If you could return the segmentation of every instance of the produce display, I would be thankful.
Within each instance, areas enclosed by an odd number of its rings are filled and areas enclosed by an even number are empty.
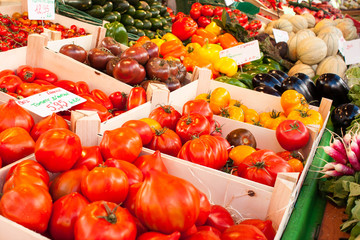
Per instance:
[[[44,32],[44,28],[55,31],[60,31],[62,40],[63,39],[82,36],[89,34],[82,28],[78,28],[75,24],[67,27],[57,23],[54,23],[48,20],[43,21],[39,20],[32,20],[28,19],[28,12],[23,12],[22,14],[17,12],[13,13],[11,17],[7,15],[3,15],[0,11],[0,19],[1,23],[0,28],[0,52],[5,51],[16,48],[26,46],[27,44],[27,38],[29,34],[35,33],[39,33],[39,34]]]

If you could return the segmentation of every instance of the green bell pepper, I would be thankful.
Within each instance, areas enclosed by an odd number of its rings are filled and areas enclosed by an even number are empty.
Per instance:
[[[244,88],[250,88],[247,85],[238,80],[238,79],[226,76],[221,76],[217,78],[214,80],[222,82],[236,86]]]
[[[106,36],[109,36],[113,38],[118,42],[125,45],[128,45],[128,35],[126,30],[123,24],[117,21],[115,21],[111,23],[107,23],[103,26],[107,29],[106,34]]]

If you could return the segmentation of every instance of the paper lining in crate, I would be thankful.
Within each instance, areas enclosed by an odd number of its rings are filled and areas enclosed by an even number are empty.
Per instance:
[[[86,32],[91,34],[84,36],[65,39],[61,39],[61,32],[57,31],[52,31],[44,28],[44,32],[45,33],[41,34],[46,36],[53,41],[49,42],[48,47],[53,50],[58,52],[63,45],[73,43],[83,47],[87,51],[97,46],[99,41],[100,41],[105,37],[106,29],[102,27],[97,26],[86,23],[70,18],[57,14],[55,14],[55,19],[50,21],[58,23],[68,28],[72,25],[75,25],[79,28],[84,28]],[[5,5],[0,5],[0,13],[9,15],[10,17],[13,13],[17,12],[21,13],[27,10],[27,1],[23,0],[24,1],[13,4]]]
[[[171,93],[169,99],[157,100],[157,102],[147,103],[137,108],[137,111],[130,111],[123,114],[115,121],[111,119],[101,126],[99,138],[98,142],[100,142],[102,133],[107,130],[115,129],[119,127],[128,120],[145,118],[148,117],[152,109],[159,104],[166,104],[168,103],[181,113],[183,105],[188,101],[194,99],[199,94],[206,93],[218,87],[226,88],[234,99],[239,100],[248,107],[254,109],[259,112],[270,111],[274,109],[280,111],[282,110],[279,97],[238,87],[228,84],[216,81],[210,80],[211,75],[211,71],[207,69],[199,69],[199,79]],[[267,209],[267,215],[262,215],[264,220],[266,216],[273,221],[274,226],[277,231],[276,239],[280,239],[288,221],[300,190],[311,164],[313,158],[329,117],[332,101],[323,98],[319,108],[314,106],[312,108],[320,112],[324,120],[323,128],[319,130],[318,125],[308,127],[311,135],[310,141],[307,145],[301,152],[306,159],[306,163],[303,171],[299,179],[290,175],[281,176],[282,181],[277,181],[274,188],[235,176],[216,170],[205,167],[207,170],[225,178],[235,181],[246,182],[261,189],[272,191],[274,195],[272,208]],[[276,152],[285,151],[276,140],[276,135],[274,130],[218,116],[214,116],[214,119],[218,121],[222,127],[224,137],[231,131],[237,128],[246,128],[254,135],[257,142],[257,147],[261,149],[270,149]],[[185,161],[163,154],[168,161]],[[144,152],[152,153],[152,150],[144,148]],[[296,186],[292,187],[293,181],[297,182]],[[196,164],[188,162],[186,163],[191,166]],[[282,184],[281,188],[277,187],[276,184]],[[193,76],[197,77],[196,71]]]
[[[69,57],[46,48],[46,37],[35,34],[29,36],[28,46],[0,53],[0,70],[7,69],[15,70],[18,66],[27,64],[33,67],[40,67],[51,71],[57,74],[59,80],[84,81],[89,85],[90,90],[98,88],[108,95],[116,91],[120,91],[129,94],[132,87],[105,74],[85,64],[79,62]],[[99,131],[99,126],[95,127],[93,126],[85,125],[83,127],[89,127],[89,129],[75,129],[76,133],[81,130],[86,132],[87,136],[93,136],[82,140],[84,146],[96,145],[97,142],[94,142]],[[0,92],[0,102],[3,103],[15,98],[5,93]],[[42,117],[32,112],[30,112],[34,119],[36,124]],[[100,125],[100,121],[96,122]]]

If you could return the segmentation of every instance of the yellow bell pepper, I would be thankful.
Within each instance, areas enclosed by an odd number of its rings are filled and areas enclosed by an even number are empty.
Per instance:
[[[211,50],[219,52],[223,50],[223,48],[218,44],[208,44],[208,48],[213,49]]]
[[[228,57],[222,57],[217,61],[215,62],[214,67],[215,70],[220,72],[221,73],[225,74],[229,77],[230,77],[237,73],[238,69],[238,65],[237,65],[236,61]]]
[[[198,43],[190,43],[186,45],[186,50],[187,54],[189,54],[196,50],[197,48],[201,48],[201,45]]]
[[[166,41],[157,37],[156,38],[149,40],[152,42],[154,42],[160,49],[161,45]]]
[[[215,22],[212,22],[206,26],[205,29],[206,30],[216,35],[217,36],[219,36],[221,32],[222,28],[218,26]]]
[[[160,39],[166,40],[164,41],[169,41],[176,40],[180,42],[182,42],[178,37],[171,33],[167,33]]]
[[[206,44],[200,48],[195,49],[192,54],[193,54],[193,57],[192,58],[198,62],[200,68],[201,67],[208,67],[212,64],[216,62],[220,58],[218,49],[210,45],[217,45],[215,44]]]

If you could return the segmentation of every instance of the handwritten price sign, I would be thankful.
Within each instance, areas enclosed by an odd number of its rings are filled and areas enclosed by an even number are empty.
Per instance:
[[[256,40],[243,44],[242,44],[219,52],[221,58],[226,56],[235,60],[237,63],[239,65],[256,60],[261,58],[260,50],[258,40]]]
[[[277,43],[282,42],[286,42],[290,39],[289,38],[288,32],[280,30],[273,28],[273,32],[276,44]]]
[[[28,9],[29,19],[32,20],[51,20],[55,19],[55,7],[54,0],[28,0]]]
[[[345,63],[348,65],[353,64],[360,63],[360,39],[355,39],[357,40],[346,41],[343,46],[343,51],[345,59]]]
[[[76,95],[61,88],[55,88],[42,93],[36,94],[26,98],[16,101],[18,105],[19,105],[28,110],[37,114],[42,117],[45,117],[57,112],[64,111],[87,100]]]

